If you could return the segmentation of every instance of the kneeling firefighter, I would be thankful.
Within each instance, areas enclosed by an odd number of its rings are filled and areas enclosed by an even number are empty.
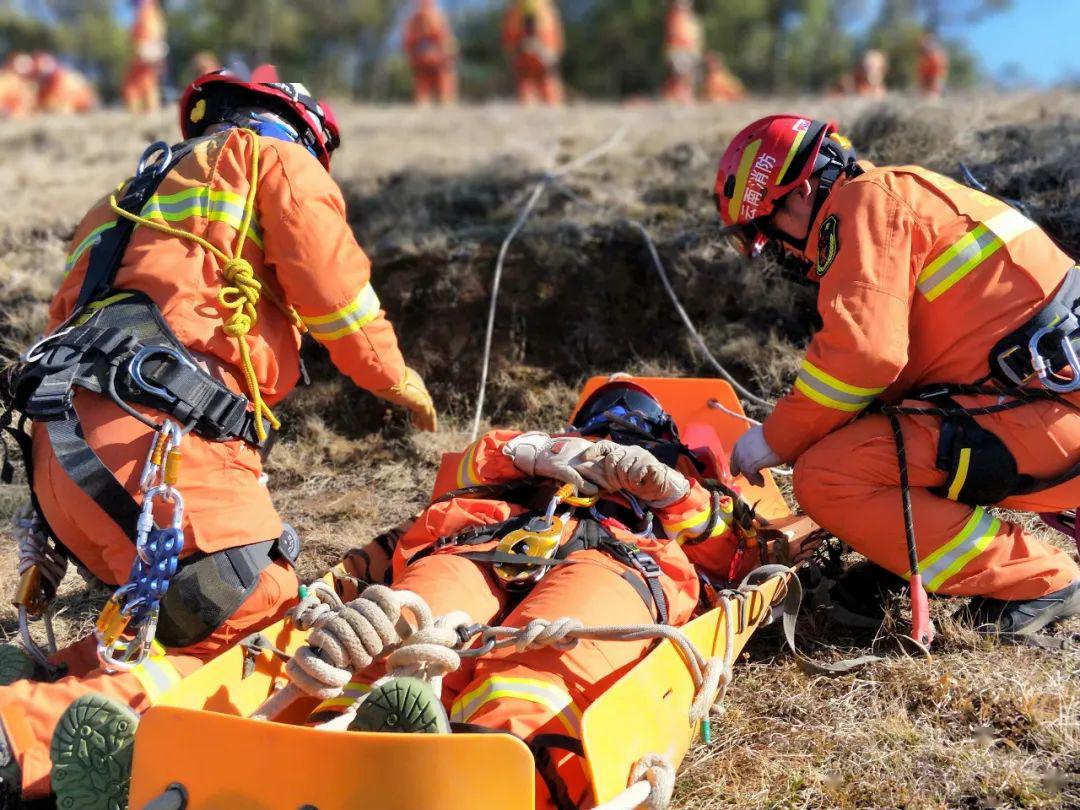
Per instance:
[[[676,469],[696,470],[671,418],[646,389],[622,380],[601,387],[584,403],[565,436],[494,430],[466,449],[455,468],[445,468],[436,485],[439,496],[400,538],[394,551],[392,587],[418,593],[438,616],[462,610],[475,622],[521,628],[532,620],[571,617],[587,625],[687,623],[698,604],[700,587],[694,563],[725,583],[740,550],[736,499]],[[583,641],[568,649],[549,647],[520,652],[510,647],[479,658],[464,658],[462,668],[443,677],[441,704],[423,682],[405,678],[384,681],[363,701],[350,727],[363,730],[403,731],[494,730],[512,733],[527,741],[537,758],[537,807],[579,807],[591,794],[582,756],[580,728],[583,711],[650,650],[649,641]],[[311,722],[327,722],[372,689],[369,684],[386,671],[375,666],[337,697],[320,706]],[[739,578],[760,563],[748,558],[733,573]],[[338,582],[343,598],[355,596]]]
[[[791,115],[775,115],[753,123],[735,137],[721,159],[715,194],[726,233],[751,257],[773,242],[811,263],[810,278],[819,284],[818,308],[824,324],[811,343],[793,388],[763,423],[743,436],[734,449],[731,469],[754,478],[762,468],[794,461],[794,495],[813,519],[888,571],[911,578],[913,599],[926,590],[947,596],[974,596],[968,617],[989,632],[1032,634],[1056,619],[1080,614],[1080,570],[1068,554],[986,510],[988,505],[1055,514],[1080,504],[1080,269],[1037,224],[1003,201],[918,166],[878,167],[860,160],[834,124]]]
[[[278,619],[296,598],[298,583],[292,566],[300,544],[275,511],[261,471],[268,434],[279,425],[270,408],[292,390],[301,374],[299,347],[305,330],[326,346],[335,365],[362,387],[410,410],[420,426],[433,431],[437,415],[419,376],[405,366],[395,334],[370,283],[370,265],[347,224],[342,195],[328,173],[330,155],[340,142],[335,118],[302,85],[279,82],[274,68],[262,67],[249,78],[225,71],[201,76],[181,101],[181,144],[151,146],[133,178],[93,208],[76,231],[64,281],[52,303],[47,336],[30,349],[15,384],[14,410],[34,423],[30,437],[12,425],[12,410],[0,424],[21,441],[36,512],[27,522],[26,535],[41,556],[26,562],[34,574],[20,598],[24,607],[53,594],[69,557],[102,582],[119,587],[92,636],[34,667],[21,647],[0,647],[0,765],[7,793],[35,799],[55,789],[60,805],[87,808],[124,806],[127,784],[101,765],[105,752],[129,757],[134,718],[173,683],[242,638]],[[87,748],[76,740],[92,736],[100,744]]]

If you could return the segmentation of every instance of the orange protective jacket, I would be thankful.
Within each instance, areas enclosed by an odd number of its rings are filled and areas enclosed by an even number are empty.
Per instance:
[[[36,103],[36,90],[33,83],[24,78],[12,70],[0,69],[0,116],[22,117],[31,114],[34,110]]]
[[[234,128],[204,140],[170,172],[140,212],[147,218],[196,234],[231,254],[249,190],[253,143],[261,145],[253,225],[243,252],[263,286],[256,324],[245,338],[256,380],[267,404],[273,406],[293,389],[300,375],[300,323],[327,348],[334,364],[360,387],[376,392],[399,383],[406,371],[393,327],[386,318],[370,280],[370,264],[347,225],[343,195],[321,164],[302,147]],[[230,313],[218,301],[225,286],[218,259],[197,243],[145,227],[136,227],[114,285],[141,290],[155,302],[178,339],[233,391],[247,394],[237,339],[225,334],[222,323]],[[206,552],[276,536],[282,529],[264,488],[256,482],[260,468],[258,452],[241,442],[211,443],[193,437],[204,476],[225,476],[218,485],[211,481],[184,492],[196,548]],[[49,309],[50,332],[72,312],[96,237],[117,220],[105,199],[93,207],[76,230],[67,264],[68,272]],[[114,446],[103,438],[117,421],[115,408],[90,392],[78,391],[75,404],[82,417],[92,413],[91,445],[111,470],[146,451]],[[114,556],[108,549],[71,549],[85,563]],[[126,466],[116,474],[122,481],[139,473]],[[121,554],[117,563],[103,563],[126,575]],[[190,445],[184,457],[197,453]]]
[[[38,108],[45,112],[67,114],[88,112],[97,106],[98,100],[96,92],[87,78],[77,71],[60,66],[51,76],[43,81],[38,90]]]
[[[994,344],[1024,324],[1051,299],[1073,263],[1035,223],[997,199],[917,166],[877,167],[863,161],[864,174],[836,183],[811,228],[805,255],[818,258],[811,275],[819,281],[818,309],[824,324],[812,340],[793,390],[779,402],[763,426],[767,442],[784,461],[791,461],[830,432],[851,421],[876,398],[895,404],[914,390],[936,383],[974,383],[989,375],[989,356]]]
[[[701,54],[703,46],[703,39],[701,26],[698,18],[692,9],[682,6],[676,5],[669,10],[666,21],[666,27],[665,48],[667,52],[689,52],[697,55]]]
[[[732,505],[729,499],[721,499],[719,516],[708,538],[698,538],[710,521],[711,494],[691,478],[691,488],[686,496],[670,506],[655,511],[657,539],[643,539],[627,531],[614,530],[615,538],[634,543],[656,560],[678,591],[665,594],[674,605],[689,599],[690,611],[698,599],[698,585],[691,562],[716,581],[726,581],[738,542],[732,529]],[[522,507],[497,499],[455,498],[429,506],[399,541],[394,558],[394,580],[402,575],[410,559],[440,538],[452,536],[472,526],[503,522],[525,511]],[[455,463],[444,463],[435,483],[435,496],[460,488],[504,483],[526,477],[503,452],[503,447],[521,432],[497,429],[486,434],[453,459]],[[570,526],[564,539],[568,540],[574,528]],[[470,550],[486,549],[483,545]]]
[[[552,57],[556,62],[563,55],[565,46],[562,22],[557,8],[548,0],[518,0],[511,4],[505,17],[502,36],[504,48],[518,68],[538,59],[546,63]],[[528,31],[526,23],[530,17],[536,26],[532,32]]]
[[[404,47],[407,57],[414,68],[438,69],[447,66],[453,59],[456,52],[456,41],[448,21],[441,9],[433,7],[419,7],[406,22],[404,33]]]
[[[924,89],[936,89],[942,84],[948,71],[948,56],[942,48],[933,48],[922,54],[918,63],[918,72],[920,84]]]
[[[130,32],[130,38],[136,52],[136,56],[144,61],[157,61],[154,57],[154,50],[161,51],[161,45],[166,41],[166,22],[164,14],[156,0],[140,0]],[[145,52],[146,46],[150,46],[151,52]]]

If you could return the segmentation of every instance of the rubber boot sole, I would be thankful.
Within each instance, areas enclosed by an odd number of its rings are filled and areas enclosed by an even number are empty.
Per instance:
[[[359,707],[356,716],[350,724],[349,729],[355,731],[403,733],[450,733],[449,720],[445,709],[428,684],[420,679],[409,677],[392,679],[374,688]]]
[[[7,686],[19,680],[32,679],[37,675],[37,668],[35,662],[25,650],[20,646],[12,644],[2,644],[0,648],[0,686]]]
[[[1028,636],[1037,633],[1052,623],[1080,615],[1080,589],[1077,589],[1066,599],[1053,607],[1043,611],[1019,631],[1014,631],[1013,635]]]
[[[128,706],[103,695],[92,694],[78,697],[62,715],[52,738],[50,753],[53,766],[52,781],[58,810],[127,810],[135,732],[138,724],[138,717]]]

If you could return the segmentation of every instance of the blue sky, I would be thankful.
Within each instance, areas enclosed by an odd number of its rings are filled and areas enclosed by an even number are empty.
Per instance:
[[[994,78],[1013,65],[1021,66],[1025,75],[1042,86],[1067,78],[1080,79],[1080,0],[1013,0],[1013,6],[1005,11],[990,15],[982,22],[949,29],[948,36],[963,40],[979,58],[985,71]]]

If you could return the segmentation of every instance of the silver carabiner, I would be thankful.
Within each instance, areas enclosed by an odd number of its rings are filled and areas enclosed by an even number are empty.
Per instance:
[[[164,355],[193,370],[198,371],[197,366],[173,347],[166,346],[146,346],[138,351],[128,363],[127,370],[137,386],[146,393],[160,398],[171,404],[179,401],[177,397],[162,387],[154,385],[146,380],[142,373],[142,367],[146,360],[157,355]]]
[[[171,451],[179,447],[184,434],[179,424],[168,419],[164,419],[160,425],[157,433],[153,434],[140,480],[140,490],[145,493],[155,486],[155,481],[163,465],[153,461],[160,437],[164,436],[166,443],[161,455],[163,459]]]
[[[1044,387],[1055,393],[1066,394],[1080,390],[1080,360],[1068,334],[1062,336],[1060,344],[1067,362],[1073,373],[1073,379],[1065,383],[1056,382],[1059,378],[1040,352],[1039,344],[1043,338],[1056,331],[1056,326],[1047,326],[1035,332],[1029,341],[1028,346],[1033,370]]]
[[[44,354],[44,349],[49,343],[62,337],[69,333],[75,326],[70,326],[43,337],[32,345],[26,351],[20,358],[21,362],[26,363],[33,363],[40,359]]]
[[[148,170],[152,172],[152,176],[159,177],[165,172],[172,160],[172,150],[170,145],[164,141],[158,141],[149,145],[143,152],[137,165],[136,177],[143,177]],[[150,160],[160,154],[160,159],[154,161]]]
[[[161,484],[149,490],[145,493],[137,524],[136,548],[139,558],[149,566],[150,562],[146,554],[145,547],[150,534],[155,527],[153,510],[154,500],[159,499],[171,501],[173,505],[173,514],[170,528],[182,529],[184,510],[184,503],[183,498],[177,489],[167,484]]]

